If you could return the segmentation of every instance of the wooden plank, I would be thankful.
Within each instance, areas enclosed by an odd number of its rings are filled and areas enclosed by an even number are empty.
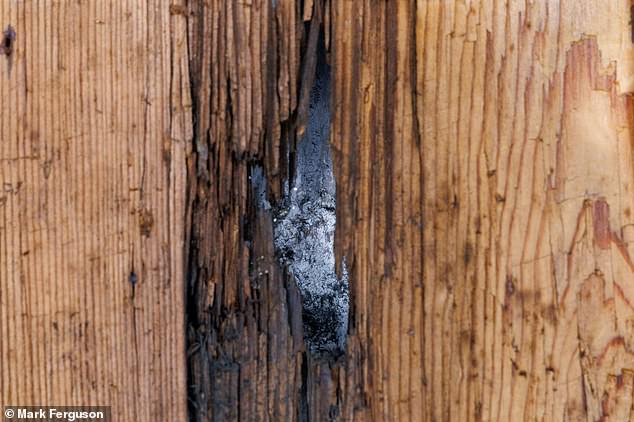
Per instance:
[[[354,317],[347,358],[349,367],[363,366],[364,370],[346,373],[345,415],[348,420],[631,420],[632,395],[632,310],[634,270],[632,263],[632,210],[634,174],[632,156],[632,45],[629,1],[506,2],[494,0],[455,2],[421,0],[415,3],[333,2],[334,106],[332,139],[336,165],[338,219],[336,249],[349,265]],[[365,402],[360,408],[349,403]]]
[[[184,327],[184,262],[185,158],[192,136],[185,17],[171,13],[168,2],[104,1],[11,1],[0,2],[0,24],[14,26],[16,35],[9,73],[7,56],[0,56],[0,94],[4,104],[0,117],[0,405],[112,405],[114,420],[185,420],[187,415]],[[130,282],[132,272],[138,283],[133,287]]]
[[[294,120],[299,96],[300,48],[303,20],[300,4],[294,0],[236,2],[218,1],[191,1],[188,24],[193,95],[196,109],[194,151],[188,162],[191,222],[188,244],[188,272],[191,282],[188,291],[188,328],[191,416],[194,421],[225,420],[296,420],[306,410],[300,394],[305,383],[302,372],[304,346],[301,329],[301,300],[293,279],[278,264],[273,245],[273,217],[271,211],[262,206],[260,196],[266,196],[271,203],[281,199],[289,168],[288,152],[294,142]],[[257,178],[261,193],[254,185]]]
[[[631,16],[629,1],[508,2],[499,0],[390,2],[354,1],[296,3],[291,0],[133,2],[15,1],[0,2],[0,29],[15,28],[13,46],[0,55],[0,142],[0,404],[111,404],[116,420],[186,420],[188,391],[192,420],[319,420],[630,420],[634,385],[634,260],[632,256],[634,195]],[[301,92],[308,92],[299,72],[309,63],[305,19],[314,19],[322,9],[333,73],[331,137],[337,182],[337,251],[339,265],[347,258],[352,305],[346,355],[335,361],[308,356],[301,338],[301,299],[291,276],[277,264],[272,241],[272,214],[259,203],[253,179],[261,171],[271,203],[281,199],[285,181],[292,173]]]

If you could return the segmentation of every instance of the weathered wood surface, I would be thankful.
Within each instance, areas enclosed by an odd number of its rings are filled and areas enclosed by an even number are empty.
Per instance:
[[[191,0],[187,2],[43,2],[15,1],[0,2],[0,25],[12,24],[17,34],[11,59],[0,55],[0,96],[5,102],[0,123],[0,379],[0,404],[111,404],[118,420],[185,420],[187,393],[192,420],[615,420],[631,420],[634,362],[633,166],[633,57],[629,1],[419,1],[415,2],[254,0],[249,2]],[[281,198],[284,181],[293,174],[293,150],[302,126],[304,96],[311,79],[310,26],[323,25],[333,71],[333,121],[331,134],[337,181],[337,254],[347,260],[352,297],[347,354],[336,362],[317,361],[306,354],[301,332],[301,303],[293,280],[277,265],[273,251],[270,212],[260,207],[249,178],[262,166],[271,203]],[[138,278],[133,297],[129,277],[133,270]]]
[[[312,419],[377,420],[567,420],[629,417],[632,385],[630,354],[628,285],[634,281],[630,258],[632,165],[629,96],[632,52],[627,1],[599,5],[591,2],[505,3],[497,1],[463,2],[328,2],[323,14],[334,72],[332,142],[335,155],[338,191],[337,253],[348,258],[353,304],[347,357],[333,366],[302,357],[307,366],[299,393]],[[275,134],[256,155],[278,187],[278,163],[268,161],[289,138]],[[281,349],[270,342],[273,324],[260,329],[279,363],[293,358],[279,353],[289,349],[290,328],[283,324],[274,337],[283,339]],[[273,85],[283,100],[288,92],[285,61],[268,61],[267,69],[280,72]],[[254,335],[249,330],[238,330],[238,340],[214,339],[215,354]],[[232,383],[256,374],[235,370],[254,356],[253,352],[233,359]],[[266,305],[297,318],[282,295],[269,295]],[[242,304],[209,326],[221,326],[252,309]],[[226,279],[212,284],[216,290],[243,279],[231,265]],[[209,401],[235,408],[240,400],[237,387],[231,395]],[[294,116],[269,107],[264,110],[276,122]],[[257,79],[251,64],[245,74],[238,81]],[[295,30],[278,25],[272,27],[291,37]],[[244,186],[241,194],[243,207],[251,207]],[[232,116],[240,115],[240,107],[231,101]],[[293,43],[285,38],[273,52]],[[224,237],[234,242],[236,234],[230,231]],[[296,396],[298,385],[284,392]],[[269,286],[283,283],[268,277]],[[298,377],[295,368],[284,377]],[[276,13],[289,10],[283,2]],[[225,164],[236,166],[235,156]],[[211,309],[224,309],[219,301]]]
[[[260,208],[251,184],[257,167],[261,167],[267,179],[271,202],[281,198],[283,182],[289,175],[288,153],[293,144],[294,125],[291,117],[296,111],[299,98],[300,44],[302,37],[302,17],[295,0],[279,0],[274,8],[272,2],[191,1],[187,11],[195,120],[193,158],[189,161],[190,223],[191,231],[188,247],[189,266],[188,355],[190,370],[190,408],[193,420],[295,420],[303,412],[300,394],[303,341],[301,327],[301,304],[296,287],[278,266],[273,250],[272,217],[269,211]]]
[[[632,125],[633,51],[629,1],[483,1],[333,2],[334,114],[332,141],[335,153],[338,200],[337,252],[347,258],[354,301],[345,384],[344,415],[346,420],[496,420],[500,421],[625,420],[632,419],[634,290],[633,142]],[[358,391],[367,407],[358,409]]]
[[[187,420],[184,318],[184,268],[185,156],[191,145],[191,109],[185,17],[171,14],[167,2],[105,1],[25,1],[9,0],[0,2],[0,24],[3,30],[10,24],[17,33],[11,57],[0,55],[0,188],[0,405],[111,405],[115,421]],[[134,292],[129,281],[132,271],[138,277]]]

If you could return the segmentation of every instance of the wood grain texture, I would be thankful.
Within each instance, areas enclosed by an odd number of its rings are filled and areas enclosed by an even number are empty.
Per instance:
[[[337,184],[337,254],[347,260],[354,299],[345,380],[344,420],[485,420],[498,421],[632,420],[632,311],[634,268],[632,264],[633,210],[632,57],[630,2],[551,1],[537,2],[483,0],[479,1],[332,2],[334,77],[333,143]]]
[[[284,184],[291,172],[289,156],[294,147],[295,116],[300,94],[300,45],[303,39],[303,11],[295,0],[237,2],[217,1],[190,1],[188,24],[193,95],[195,111],[195,146],[189,162],[189,214],[191,231],[188,242],[188,351],[191,418],[196,421],[227,420],[296,420],[306,414],[306,402],[302,399],[304,350],[299,292],[293,280],[278,264],[274,254],[272,212],[261,207],[253,187],[254,174],[260,169],[267,182],[264,195],[274,204],[282,197]]]
[[[111,405],[114,421],[185,420],[187,416],[184,319],[184,267],[185,159],[192,137],[185,17],[172,14],[167,2],[105,1],[27,1],[9,0],[0,2],[0,25],[15,27],[16,37],[12,57],[0,56],[0,178],[0,405]],[[133,271],[138,278],[134,291],[128,279]]]
[[[634,359],[634,194],[634,75],[629,1],[566,0],[534,2],[493,0],[341,1],[66,1],[10,1],[0,2],[0,30],[11,24],[17,33],[11,56],[0,55],[0,188],[0,404],[100,404],[113,406],[115,420],[187,420],[234,420],[633,421]],[[272,214],[261,203],[251,179],[262,168],[270,203],[277,203],[294,171],[294,151],[304,126],[305,107],[314,71],[315,32],[322,29],[333,73],[331,138],[337,183],[337,264],[345,259],[350,279],[351,311],[346,355],[337,360],[309,356],[302,340],[301,299],[292,277],[276,262],[272,237]],[[134,290],[129,282],[132,271],[139,278]]]

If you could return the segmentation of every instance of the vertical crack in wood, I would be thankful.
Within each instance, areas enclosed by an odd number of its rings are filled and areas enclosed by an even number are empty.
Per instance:
[[[347,329],[349,300],[348,296],[347,271],[339,279],[335,273],[333,244],[336,218],[335,183],[330,152],[330,67],[326,61],[326,52],[322,33],[317,47],[307,49],[308,59],[316,69],[316,77],[307,77],[304,81],[314,80],[306,110],[307,122],[301,131],[303,135],[297,148],[295,176],[291,184],[291,188],[275,211],[275,243],[281,264],[289,268],[296,281],[302,294],[304,333],[310,351],[316,356],[335,358],[344,352]],[[313,34],[314,22],[311,26],[311,38]]]

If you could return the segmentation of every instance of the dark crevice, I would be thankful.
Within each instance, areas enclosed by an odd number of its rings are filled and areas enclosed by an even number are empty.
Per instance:
[[[275,245],[280,261],[294,277],[302,295],[304,336],[309,351],[316,357],[336,357],[344,353],[348,314],[348,286],[345,271],[341,279],[336,276],[333,244],[336,218],[335,207],[335,186],[329,140],[330,122],[330,67],[326,60],[326,51],[322,32],[314,52],[317,57],[312,59],[315,68],[314,77],[307,80],[314,80],[307,109],[306,127],[296,149],[294,177],[280,204],[274,209]]]
[[[12,68],[14,47],[15,43],[16,35],[14,28],[9,24],[3,32],[3,36],[2,41],[0,44],[0,55],[3,54],[7,57],[7,77],[10,77]]]
[[[3,31],[3,39],[0,45],[1,53],[7,56],[11,56],[13,49],[13,43],[16,37],[15,29],[10,25]]]
[[[298,418],[300,422],[307,422],[309,419],[308,386],[308,358],[304,355],[302,362],[301,372],[302,382],[299,394],[299,418]]]

